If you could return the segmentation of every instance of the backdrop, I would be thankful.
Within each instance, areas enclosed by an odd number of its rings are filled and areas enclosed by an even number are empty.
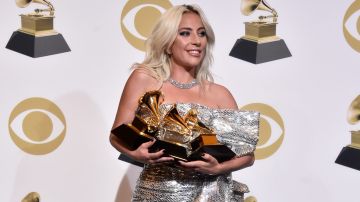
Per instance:
[[[44,202],[83,201],[93,202],[106,201],[128,202],[141,168],[116,160],[119,154],[110,144],[108,139],[120,96],[125,82],[130,73],[129,67],[135,62],[140,62],[144,59],[143,44],[153,22],[165,9],[178,4],[197,4],[203,9],[214,29],[216,36],[213,70],[216,82],[228,87],[242,109],[254,109],[262,112],[260,140],[256,153],[257,160],[253,166],[233,173],[234,179],[247,184],[251,190],[247,197],[254,196],[261,202],[289,202],[318,201],[337,202],[341,201],[358,202],[360,179],[359,171],[333,163],[342,148],[350,143],[350,130],[360,130],[360,125],[350,125],[346,118],[349,105],[360,92],[358,80],[360,73],[360,0],[347,0],[332,2],[326,0],[310,1],[268,0],[269,5],[275,8],[279,14],[277,35],[283,39],[292,53],[291,57],[256,65],[229,56],[229,52],[237,39],[244,35],[244,22],[256,19],[262,12],[257,10],[252,16],[243,16],[240,11],[241,0],[214,1],[198,0],[165,0],[87,1],[53,0],[55,15],[54,27],[64,37],[72,51],[35,59],[4,48],[13,32],[20,28],[20,15],[44,6],[34,3],[25,8],[18,8],[14,1],[4,1],[0,8],[0,58],[0,163],[0,201],[18,202],[30,192],[38,192]]]

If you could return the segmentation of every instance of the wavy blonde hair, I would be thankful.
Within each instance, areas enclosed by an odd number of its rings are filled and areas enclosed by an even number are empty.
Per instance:
[[[164,13],[154,27],[150,36],[146,41],[146,53],[144,61],[140,64],[135,64],[133,68],[142,68],[148,70],[156,78],[161,81],[165,81],[169,78],[171,69],[170,57],[168,53],[178,34],[178,29],[183,13],[195,13],[200,17],[206,31],[207,43],[205,51],[205,56],[195,71],[196,80],[201,83],[205,81],[213,82],[213,78],[209,68],[213,61],[212,50],[215,40],[215,36],[213,30],[200,7],[196,5],[179,5],[171,8]]]

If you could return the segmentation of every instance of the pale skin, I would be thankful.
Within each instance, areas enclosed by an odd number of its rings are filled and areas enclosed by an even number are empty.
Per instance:
[[[128,79],[122,94],[113,126],[114,128],[124,123],[131,123],[134,118],[136,109],[138,105],[138,100],[145,92],[153,90],[161,90],[164,95],[164,103],[197,103],[212,108],[225,109],[238,109],[235,100],[229,91],[223,86],[210,82],[205,82],[202,87],[198,85],[189,89],[181,89],[177,88],[168,82],[163,83],[151,76],[146,70],[140,69],[135,69]],[[194,13],[184,13],[178,29],[178,33],[170,51],[171,68],[171,78],[182,83],[187,83],[191,81],[195,78],[195,67],[200,64],[204,56],[207,42],[206,33],[200,17]],[[223,174],[238,170],[252,165],[254,161],[254,156],[250,155],[239,157],[220,163],[212,156],[208,154],[204,154],[201,160],[186,162],[180,161],[180,165],[188,169],[193,169],[199,172],[212,175]],[[124,154],[137,161],[148,164],[153,164],[175,160],[171,157],[166,157],[163,150],[150,154],[148,150],[155,142],[148,142],[144,143],[135,150],[131,151],[124,147],[116,136],[111,133],[110,138],[111,144],[119,151]]]

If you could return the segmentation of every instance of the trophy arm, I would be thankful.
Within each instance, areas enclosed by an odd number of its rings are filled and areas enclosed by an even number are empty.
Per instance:
[[[272,15],[266,16],[259,16],[259,20],[261,21],[268,18],[272,18],[273,19],[273,23],[276,23],[277,21],[278,16],[277,12],[273,9],[272,11]]]
[[[271,18],[273,19],[273,23],[276,23],[277,22],[278,14],[276,10],[272,7],[271,7],[263,0],[262,3],[262,5],[258,7],[262,7],[258,9],[260,10],[264,10],[270,12],[271,12],[272,15],[264,16],[259,16],[259,20],[261,21],[265,19]]]
[[[50,15],[50,16],[54,16],[55,9],[54,7],[50,2],[50,1],[45,0],[41,0],[45,3],[45,5],[49,7],[48,9],[35,9],[35,12],[38,13],[48,11]]]

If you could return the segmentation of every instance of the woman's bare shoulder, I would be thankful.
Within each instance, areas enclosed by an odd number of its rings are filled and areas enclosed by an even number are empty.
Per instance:
[[[224,108],[237,109],[238,107],[236,102],[232,94],[225,86],[212,82],[207,82],[206,84],[205,82],[205,87],[206,91],[207,99],[213,99],[216,104],[219,108]]]
[[[161,85],[161,81],[160,81],[148,70],[144,68],[135,68],[131,74],[130,75],[127,82],[126,86],[130,85],[131,89],[132,88],[142,89],[146,91],[151,90],[159,89]]]
[[[146,71],[142,69],[135,69],[131,74],[128,79],[123,90],[120,100],[118,110],[114,123],[114,127],[119,125],[123,123],[129,123],[133,120],[138,103],[139,98],[146,92],[152,90],[158,89],[161,83],[157,79],[153,77]]]

